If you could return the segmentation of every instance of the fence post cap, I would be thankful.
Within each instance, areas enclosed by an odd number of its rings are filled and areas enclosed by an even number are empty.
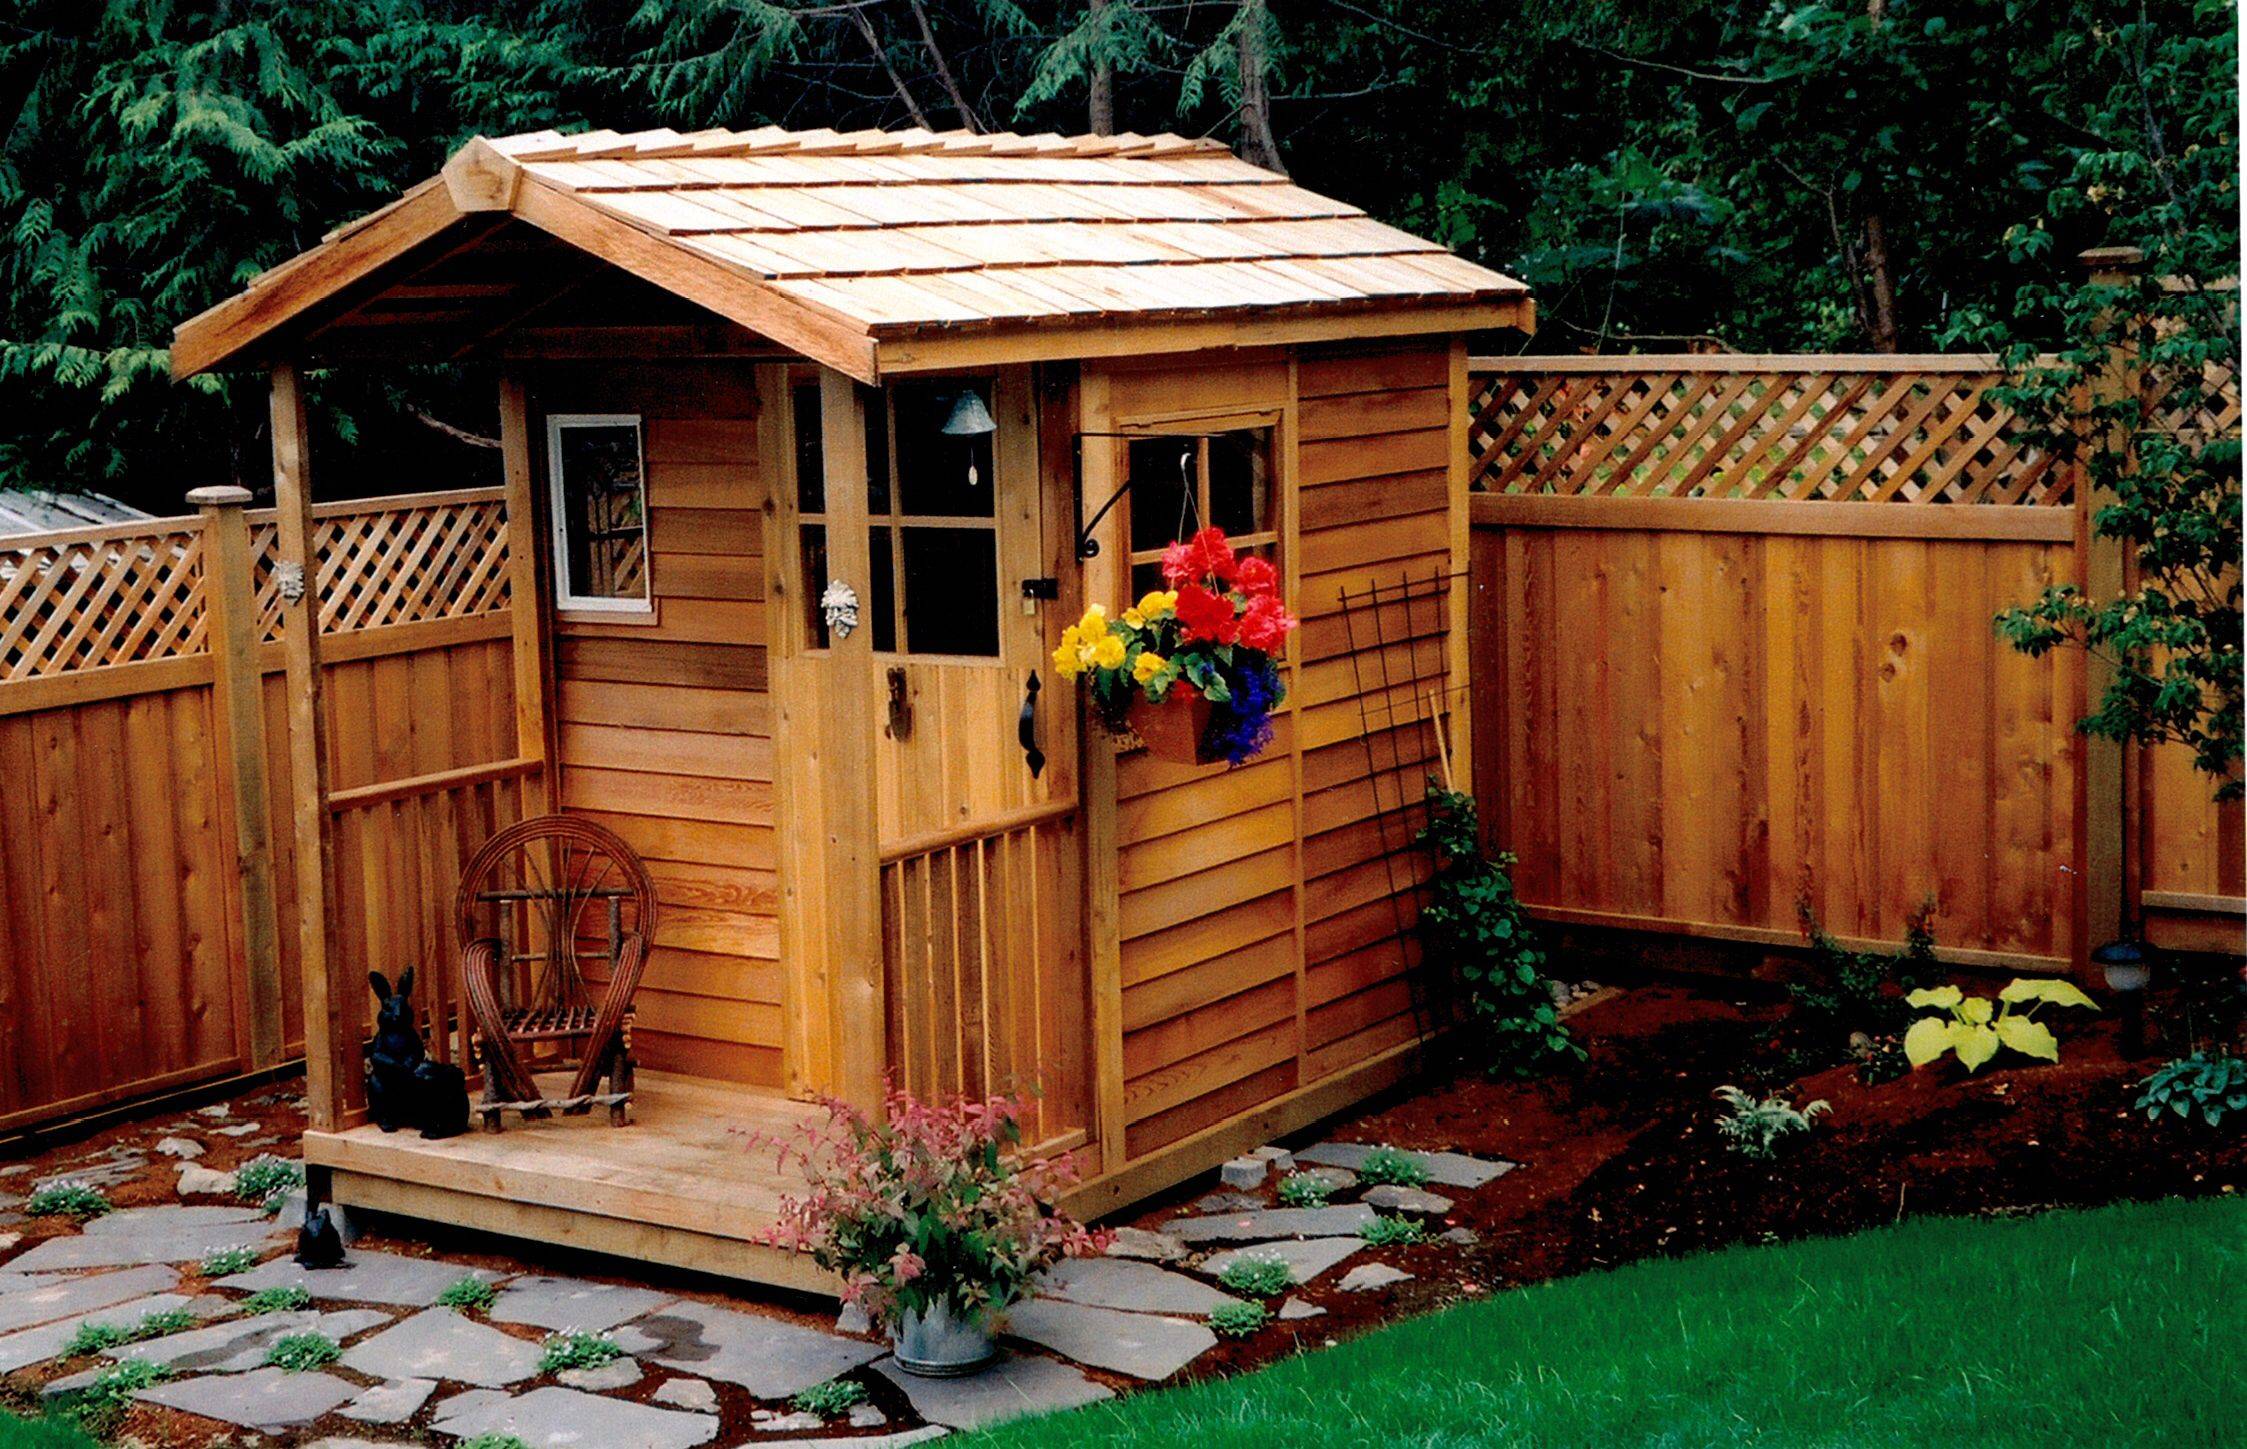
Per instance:
[[[2136,268],[2144,263],[2145,257],[2142,248],[2128,245],[2089,248],[2078,253],[2077,261],[2086,268],[2126,270]]]
[[[246,488],[236,485],[212,485],[195,488],[187,493],[186,502],[201,507],[212,507],[245,506],[253,501],[254,495]]]

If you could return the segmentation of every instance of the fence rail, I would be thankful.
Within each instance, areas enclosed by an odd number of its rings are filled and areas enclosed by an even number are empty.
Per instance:
[[[278,623],[282,585],[272,513],[224,506],[190,516],[0,540],[0,779],[0,989],[0,1132],[124,1099],[270,1065],[299,1050],[303,1032],[294,907],[287,697]],[[519,813],[536,767],[516,747],[508,612],[508,528],[500,489],[472,489],[318,505],[314,511],[326,683],[337,701],[328,798],[349,865],[338,904],[354,959],[377,969],[440,965],[450,946],[440,918],[463,853]],[[239,650],[230,650],[222,625],[231,600],[244,620]],[[251,808],[266,817],[262,851],[249,849]]]

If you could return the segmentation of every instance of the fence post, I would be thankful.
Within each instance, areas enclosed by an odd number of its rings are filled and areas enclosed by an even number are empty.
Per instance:
[[[250,1033],[249,1065],[254,1071],[279,1063],[285,1046],[276,885],[271,840],[257,606],[250,535],[243,511],[253,497],[247,489],[231,485],[196,488],[186,499],[200,510],[204,525],[204,590],[214,671],[214,698],[232,797]]]
[[[2084,735],[2080,823],[2082,896],[2075,964],[2078,973],[2089,972],[2089,951],[2124,934],[2136,912],[2128,889],[2130,752],[2118,741]],[[2076,498],[2079,582],[2090,601],[2113,600],[2126,586],[2126,550],[2122,541],[2098,535],[2093,519],[2107,497],[2095,495],[2088,466],[2079,464]],[[2105,361],[2090,378],[2087,398],[2094,420],[2103,406],[2140,396],[2138,348],[2128,328],[2117,328]],[[2093,285],[2124,287],[2135,279],[2144,259],[2135,247],[2107,247],[2083,251],[2078,258]],[[2115,677],[2112,662],[2085,650],[2079,718],[2090,714]],[[2132,444],[2129,426],[2112,420],[2093,423],[2082,438],[2085,449],[2126,453]]]

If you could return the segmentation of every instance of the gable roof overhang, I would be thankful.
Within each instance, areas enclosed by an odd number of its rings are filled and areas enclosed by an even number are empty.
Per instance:
[[[885,374],[1028,361],[1534,325],[1527,288],[1235,161],[1221,146],[1169,138],[970,137],[964,133],[707,133],[693,138],[664,133],[471,140],[434,177],[252,281],[245,290],[180,325],[170,354],[175,377],[292,354],[316,330],[431,262],[472,249],[517,222],[793,352],[871,384]],[[1354,253],[1288,258],[1177,255],[1200,289],[1154,287],[1128,266],[823,272],[790,263],[823,242],[835,258],[931,230],[857,221],[847,228],[746,230],[738,236],[695,225],[691,209],[722,203],[757,218],[741,197],[835,210],[816,186],[727,187],[692,177],[631,186],[583,164],[616,155],[638,165],[670,158],[792,158],[800,169],[822,155],[860,167],[932,156],[956,168],[960,157],[991,157],[983,170],[1003,175],[1012,156],[1050,157],[1203,159],[1229,182],[1283,187],[1299,213],[1342,219],[1403,255]],[[1191,243],[1202,248],[1224,227],[1287,219],[1250,214],[1212,217]],[[1076,246],[1100,227],[1034,222],[1014,229],[1033,238],[1074,228]],[[932,196],[941,183],[888,180],[894,195]],[[956,261],[988,238],[959,227]],[[1163,226],[1123,226],[1110,234],[1150,237]],[[1370,276],[1373,293],[1356,294],[1358,277]],[[1133,177],[1138,195],[1162,194]]]

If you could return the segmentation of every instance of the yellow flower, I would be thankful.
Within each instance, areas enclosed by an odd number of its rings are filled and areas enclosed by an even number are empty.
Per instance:
[[[1091,648],[1091,664],[1096,668],[1109,669],[1122,667],[1125,656],[1125,647],[1121,638],[1113,635],[1104,634]]]
[[[1144,685],[1152,678],[1168,667],[1168,661],[1152,651],[1143,651],[1136,659],[1133,670],[1135,682]]]
[[[1106,611],[1102,605],[1091,605],[1076,627],[1085,643],[1091,644],[1108,635]]]
[[[1135,629],[1143,629],[1147,623],[1146,618],[1137,607],[1127,609],[1120,617],[1123,623]]]
[[[1158,591],[1146,593],[1138,603],[1136,611],[1147,620],[1154,620],[1166,617],[1175,612],[1177,597],[1176,591]]]
[[[1064,679],[1072,679],[1078,676],[1082,671],[1079,648],[1074,643],[1066,642],[1053,651],[1052,658],[1057,673]]]

